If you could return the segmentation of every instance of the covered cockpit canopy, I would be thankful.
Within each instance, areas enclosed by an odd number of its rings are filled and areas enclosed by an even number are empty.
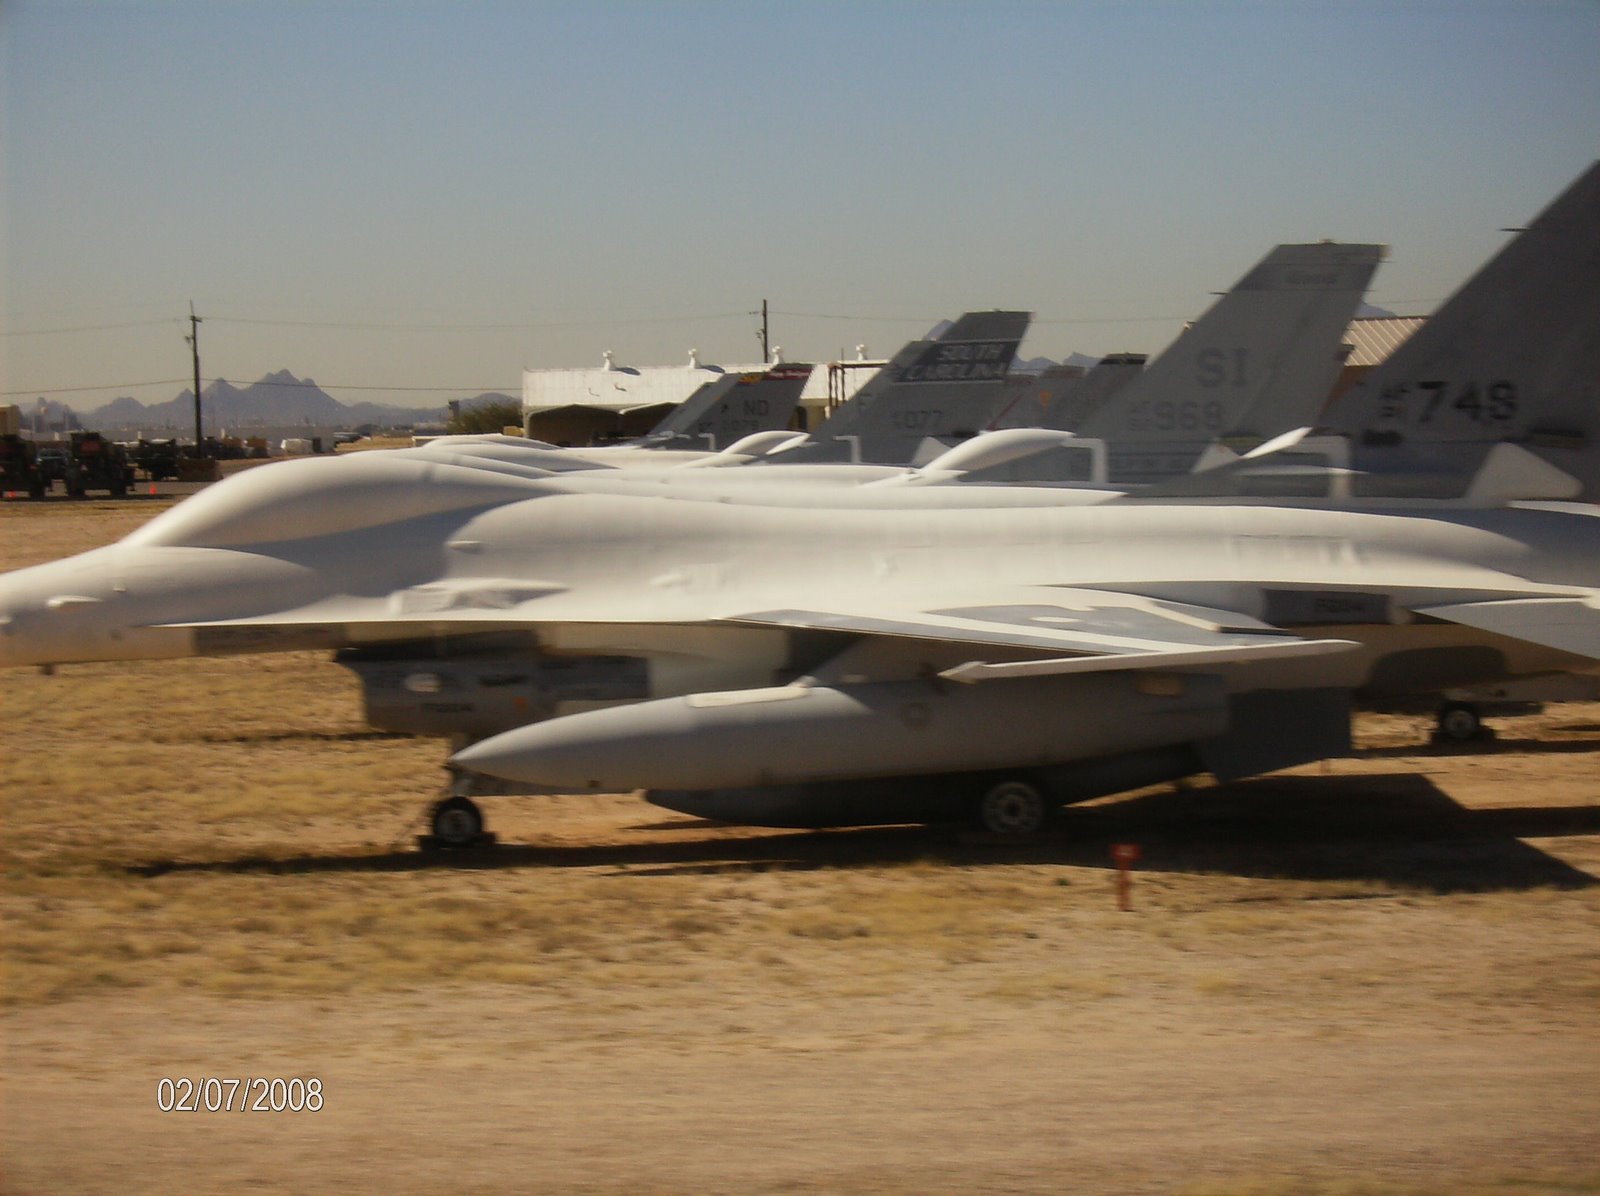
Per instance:
[[[193,496],[131,534],[123,542],[130,545],[229,548],[349,532],[447,512],[475,510],[545,494],[547,471],[467,458],[465,463],[403,453],[365,453],[332,458],[292,460],[248,470]]]

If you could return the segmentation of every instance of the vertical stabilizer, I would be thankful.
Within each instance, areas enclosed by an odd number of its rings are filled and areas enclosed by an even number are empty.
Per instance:
[[[781,363],[761,372],[726,375],[701,387],[656,426],[641,446],[650,448],[720,450],[748,435],[788,428],[813,367],[803,363]]]
[[[782,462],[847,461],[899,465],[910,464],[929,438],[950,446],[985,430],[1004,394],[1003,384],[1032,316],[1028,312],[991,311],[965,314],[936,338],[908,343],[893,359],[823,423],[806,443],[774,459]]]
[[[1353,440],[1353,466],[1374,476],[1426,473],[1471,478],[1497,442],[1517,443],[1579,481],[1585,501],[1600,501],[1600,214],[1600,163],[1594,164],[1458,290],[1392,356],[1330,407],[1322,423]]]
[[[1154,482],[1189,470],[1213,439],[1238,435],[1258,441],[1311,421],[1331,389],[1343,362],[1343,336],[1385,251],[1381,245],[1325,243],[1278,246],[1186,330],[1136,378],[1082,422],[1077,433],[1108,442],[1112,482],[1133,484]]]
[[[1143,354],[1124,353],[1105,356],[1087,370],[1079,366],[1057,365],[1033,376],[1013,374],[1006,383],[1011,393],[990,425],[990,430],[1017,428],[1040,428],[1063,431],[1074,431],[1117,392],[1141,372],[1147,360]]]
[[[1075,385],[1051,396],[1038,425],[1044,428],[1076,432],[1119,393],[1140,376],[1147,363],[1146,355],[1133,353],[1120,353],[1105,356]]]

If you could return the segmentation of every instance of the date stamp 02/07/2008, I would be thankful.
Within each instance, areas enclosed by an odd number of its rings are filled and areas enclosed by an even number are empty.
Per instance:
[[[321,1078],[281,1077],[270,1078],[162,1077],[157,1084],[157,1107],[162,1112],[241,1112],[294,1113],[323,1111],[325,1102],[324,1086]]]

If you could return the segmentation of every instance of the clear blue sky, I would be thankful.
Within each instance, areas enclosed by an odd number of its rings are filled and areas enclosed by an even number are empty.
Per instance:
[[[247,382],[279,367],[314,377],[338,397],[437,402],[447,395],[519,387],[522,366],[597,365],[605,348],[629,364],[756,360],[754,308],[770,299],[775,340],[790,359],[832,357],[862,341],[882,354],[960,310],[1008,306],[1037,312],[1025,355],[1158,349],[1275,243],[1328,238],[1391,244],[1371,299],[1405,313],[1429,311],[1600,152],[1600,3],[1590,0],[1099,3],[932,2],[386,3],[323,0],[0,0],[3,47],[3,327],[0,390],[112,389],[53,395],[86,410],[125,392],[150,402],[171,398],[190,369],[181,318],[198,306],[205,376]],[[338,387],[439,387],[384,395]]]

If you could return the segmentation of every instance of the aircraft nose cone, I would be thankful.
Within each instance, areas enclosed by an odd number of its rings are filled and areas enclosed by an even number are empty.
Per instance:
[[[87,556],[36,566],[0,576],[0,667],[16,667],[94,659],[94,655],[85,655],[106,638],[114,594],[108,579],[81,567]],[[103,558],[90,563],[100,567]]]
[[[31,654],[28,632],[31,618],[24,604],[6,583],[6,579],[0,579],[0,668],[42,663]]]
[[[525,727],[495,735],[457,751],[450,759],[450,764],[475,772],[508,780],[529,781],[536,779],[530,766],[538,759],[541,736],[536,733],[536,728]],[[527,742],[530,738],[529,732],[533,732],[531,745]]]
[[[528,784],[545,785],[557,791],[608,791],[633,788],[630,766],[636,764],[629,737],[612,733],[611,725],[616,719],[597,719],[593,716],[620,712],[603,710],[537,723],[504,732],[462,749],[451,757],[451,764],[477,773]]]

